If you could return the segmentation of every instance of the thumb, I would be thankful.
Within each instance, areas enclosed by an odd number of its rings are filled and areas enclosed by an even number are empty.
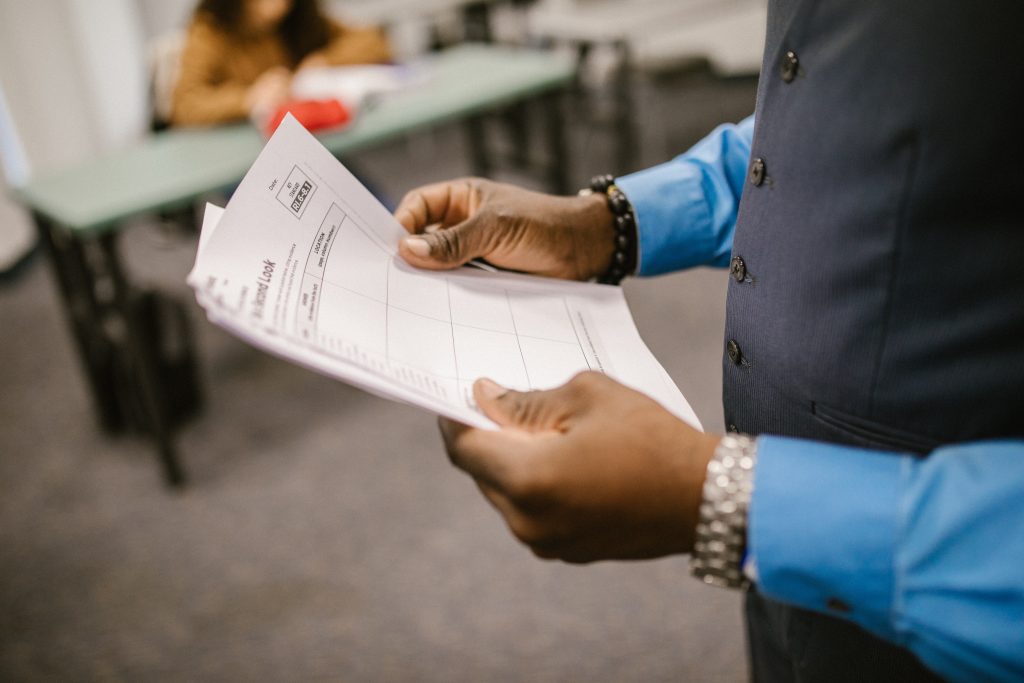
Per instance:
[[[452,227],[439,229],[428,233],[411,235],[400,240],[399,253],[410,264],[421,268],[438,270],[455,268],[464,264],[472,259],[482,255],[483,245],[481,222],[474,216]]]
[[[571,415],[577,407],[565,388],[561,387],[551,390],[522,392],[510,390],[486,378],[476,380],[473,386],[474,399],[485,415],[502,427],[512,427],[531,432],[558,430]]]

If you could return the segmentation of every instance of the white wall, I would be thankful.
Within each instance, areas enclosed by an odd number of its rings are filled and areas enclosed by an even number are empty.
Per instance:
[[[0,87],[0,159],[3,163],[0,167],[0,223],[0,274],[16,263],[33,245],[35,237],[26,212],[19,206],[15,204],[7,189],[10,182],[17,183],[23,182],[27,176],[27,162],[19,140],[12,135],[13,130],[2,87]]]
[[[140,14],[134,0],[65,0],[70,16],[77,56],[94,117],[94,123],[100,148],[105,150],[122,146],[138,139],[147,128],[149,116],[148,88],[149,80],[145,45]]]
[[[185,27],[197,0],[0,0],[0,83],[7,97],[14,131],[26,153],[28,175],[44,174],[130,143],[145,134],[149,117],[147,46],[152,38]],[[422,28],[410,17],[408,30],[395,37],[399,54],[416,53],[425,41]],[[380,0],[328,0],[324,5],[335,11],[374,5]]]
[[[0,0],[0,85],[6,94],[14,132],[25,152],[27,175],[44,174],[130,143],[145,134],[149,118],[147,47],[151,38],[185,26],[197,0]],[[435,19],[461,0],[324,0],[325,7],[353,20],[389,20],[396,53],[403,58],[414,56],[426,46],[429,34],[422,12]]]
[[[198,4],[196,0],[135,0],[141,15],[144,32],[147,40],[160,35],[185,27],[196,5]]]
[[[94,119],[72,45],[72,28],[62,0],[9,0],[0,4],[0,80],[7,98],[16,132],[25,150],[30,172],[41,172],[67,164],[96,152]]]
[[[0,2],[0,81],[7,99],[15,131],[24,149],[30,174],[44,174],[136,140],[145,130],[147,121],[146,77],[142,27],[135,0],[4,0]]]
[[[0,175],[0,273],[6,271],[18,262],[35,244],[36,236],[27,212],[13,201],[8,194],[6,181]]]
[[[29,177],[29,167],[23,144],[17,135],[1,82],[0,85],[0,169],[2,169],[4,178],[16,185],[23,184]]]

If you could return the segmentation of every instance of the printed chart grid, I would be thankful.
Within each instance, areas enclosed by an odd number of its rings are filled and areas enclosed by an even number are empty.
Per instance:
[[[352,217],[334,203],[323,220],[303,268],[294,329],[296,336],[312,346],[398,380],[418,390],[447,400],[471,403],[471,382],[484,375],[506,386],[522,390],[557,386],[578,372],[593,366],[574,324],[572,307],[567,297],[467,282],[463,279],[426,277],[397,259]]]

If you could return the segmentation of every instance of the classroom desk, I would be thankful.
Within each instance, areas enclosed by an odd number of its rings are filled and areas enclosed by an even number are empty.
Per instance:
[[[491,7],[502,3],[508,0],[329,0],[326,4],[327,9],[342,19],[364,24],[388,27],[412,19],[432,20],[450,13],[459,15],[465,32],[470,39],[488,40],[490,31],[489,18]]]
[[[79,353],[101,426],[110,432],[123,428],[126,403],[145,417],[136,426],[155,442],[167,483],[178,485],[185,479],[174,444],[175,416],[171,413],[172,389],[146,326],[154,311],[140,313],[140,289],[129,280],[118,256],[117,237],[126,220],[150,212],[187,206],[208,193],[234,186],[239,182],[263,146],[264,139],[252,126],[244,124],[206,129],[180,129],[160,133],[135,146],[37,180],[15,190],[15,197],[30,209],[53,266],[66,316]],[[340,157],[424,128],[454,121],[466,121],[475,142],[472,146],[474,172],[486,173],[490,164],[483,146],[479,118],[500,108],[532,100],[545,101],[550,163],[546,174],[553,191],[567,191],[565,139],[560,97],[575,79],[574,62],[549,53],[481,45],[465,45],[431,56],[427,82],[386,97],[345,130],[318,136],[328,149]]]
[[[612,90],[614,107],[612,119],[617,145],[613,173],[622,173],[634,170],[638,137],[633,109],[632,77],[634,68],[650,68],[659,63],[687,58],[706,58],[717,72],[723,75],[752,74],[759,70],[763,49],[767,4],[762,0],[613,0],[547,0],[532,7],[528,13],[529,32],[534,38],[548,43],[572,46],[577,51],[578,66],[582,68],[596,46],[607,46],[616,52],[617,68]]]

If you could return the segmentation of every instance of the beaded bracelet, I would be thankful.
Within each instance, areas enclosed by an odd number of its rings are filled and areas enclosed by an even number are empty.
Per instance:
[[[615,184],[615,178],[611,175],[600,175],[592,178],[589,188],[582,190],[580,194],[600,193],[606,195],[609,209],[614,217],[615,247],[609,267],[604,273],[597,277],[598,282],[604,284],[618,285],[624,277],[635,270],[637,258],[637,233],[635,215],[632,207],[626,196]]]

